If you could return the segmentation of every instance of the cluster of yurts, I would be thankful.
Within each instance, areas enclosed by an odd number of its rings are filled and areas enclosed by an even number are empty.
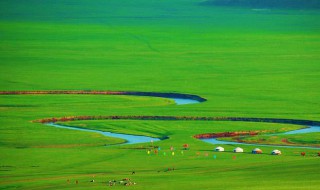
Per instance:
[[[256,148],[252,150],[252,153],[255,154],[262,154],[262,150],[258,148]],[[234,149],[233,152],[237,153],[241,153],[245,151],[242,148],[238,147]],[[270,153],[273,155],[280,155],[281,153],[281,151],[279,150],[274,150]],[[218,147],[217,148],[216,146],[215,151],[219,152],[223,152],[224,150],[224,148],[220,146]]]

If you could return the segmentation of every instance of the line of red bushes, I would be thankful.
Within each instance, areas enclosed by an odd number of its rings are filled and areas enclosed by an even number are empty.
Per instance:
[[[199,134],[194,136],[194,138],[201,139],[217,138],[226,137],[230,137],[245,136],[249,136],[247,135],[253,136],[257,135],[261,133],[261,131],[242,131],[240,132],[229,132],[215,133]]]
[[[36,120],[33,122],[47,123],[62,122],[80,120],[200,120],[204,121],[209,120],[207,121],[214,120],[224,120],[227,118],[221,117],[202,117],[184,116],[67,116],[69,117],[53,118],[48,118]]]
[[[40,94],[89,94],[96,95],[94,94],[101,95],[123,95],[127,93],[128,92],[116,91],[98,91],[74,90],[53,90],[51,91],[0,91],[0,95],[24,95],[31,94],[29,95],[35,94],[33,95]]]
[[[35,120],[35,122],[47,123],[60,121],[61,122],[79,120],[178,120],[176,121],[183,120],[188,120],[193,121],[191,120],[197,121],[195,120],[204,121],[232,121],[232,118],[228,117],[207,117],[187,116],[66,116],[68,117],[56,118],[47,118],[43,119]]]
[[[200,102],[202,102],[206,101],[206,99],[196,95],[186,94],[176,93],[172,93],[152,92],[147,92],[127,91],[109,91],[89,90],[52,90],[46,91],[40,90],[42,91],[0,91],[0,95],[28,95],[55,94],[74,94],[101,95],[123,95],[144,96],[155,97],[172,98],[176,98],[189,99],[196,100]]]
[[[229,117],[209,117],[187,116],[67,116],[69,117],[55,118],[48,118],[44,119],[36,120],[36,122],[47,123],[52,122],[61,121],[86,120],[117,120],[121,119],[126,120],[191,120],[212,121],[235,121],[256,122],[278,123],[294,124],[301,125],[320,126],[320,121],[302,120],[289,119],[265,118],[251,118]]]

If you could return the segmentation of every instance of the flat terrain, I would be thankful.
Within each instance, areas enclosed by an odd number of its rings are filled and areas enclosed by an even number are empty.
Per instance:
[[[119,185],[112,187],[107,186],[109,180],[130,178],[138,184],[128,188],[141,189],[317,189],[319,185],[320,157],[316,156],[319,150],[298,148],[281,148],[282,156],[271,156],[272,147],[260,147],[265,154],[255,155],[249,154],[255,146],[241,146],[246,152],[242,154],[231,153],[235,145],[225,145],[226,153],[217,153],[212,151],[217,145],[208,144],[192,137],[194,134],[233,131],[267,130],[285,131],[297,129],[304,126],[265,123],[200,121],[79,121],[66,124],[100,130],[159,137],[166,136],[170,138],[153,144],[162,148],[156,156],[151,143],[128,145],[104,146],[124,142],[120,139],[105,137],[98,134],[55,128],[31,121],[43,118],[88,115],[145,115],[198,116],[260,117],[319,120],[320,106],[319,80],[320,76],[320,12],[311,8],[306,10],[281,8],[259,10],[246,7],[205,6],[197,0],[170,0],[156,1],[138,0],[134,1],[124,0],[30,1],[2,0],[0,4],[0,90],[108,90],[166,92],[188,93],[198,95],[209,100],[203,103],[177,106],[171,99],[129,96],[63,95],[0,95],[0,189],[95,189],[124,188]],[[319,144],[320,133],[293,135],[288,139],[297,144]],[[285,137],[267,140],[276,144]],[[190,150],[182,150],[182,144],[190,144]],[[175,147],[174,156],[170,150],[171,146]],[[306,152],[306,156],[301,156],[300,152]],[[147,155],[149,148],[153,153]]]

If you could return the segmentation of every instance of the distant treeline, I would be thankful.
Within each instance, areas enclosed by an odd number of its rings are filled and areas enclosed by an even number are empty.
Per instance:
[[[210,121],[235,121],[256,122],[279,123],[288,124],[306,125],[315,126],[320,126],[320,121],[304,120],[289,119],[267,118],[255,118],[233,117],[207,117],[187,116],[67,116],[69,117],[55,118],[48,118],[36,120],[34,122],[46,123],[63,122],[67,121],[86,120],[174,120],[179,121],[179,120]]]
[[[174,98],[189,99],[196,100],[200,102],[202,102],[206,101],[206,99],[196,95],[187,94],[175,93],[171,93],[151,92],[146,92],[126,91],[106,91],[86,90],[52,90],[50,91],[0,91],[0,95],[31,95],[52,94],[76,94],[81,95],[79,94],[96,95],[125,95],[142,96],[157,97],[170,98]]]
[[[201,5],[216,6],[224,6],[245,7],[254,8],[265,9],[283,9],[281,8],[288,9],[320,9],[320,0],[208,0],[203,2],[202,1]]]

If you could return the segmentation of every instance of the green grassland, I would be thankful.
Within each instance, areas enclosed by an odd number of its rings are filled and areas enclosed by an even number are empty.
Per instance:
[[[248,153],[237,154],[235,161],[231,152],[236,145],[225,145],[227,152],[223,153],[213,153],[214,146],[191,137],[197,133],[249,130],[270,130],[283,131],[296,129],[300,126],[291,125],[242,122],[185,121],[80,121],[65,123],[68,125],[84,127],[101,130],[154,136],[156,137],[169,136],[169,139],[154,143],[155,146],[160,146],[161,150],[158,155],[145,153],[151,144],[126,145],[106,147],[106,145],[122,142],[117,139],[104,137],[98,134],[56,128],[29,122],[36,117],[44,117],[87,113],[86,109],[90,109],[92,114],[100,113],[97,103],[102,107],[109,107],[115,110],[122,110],[123,108],[117,108],[118,104],[125,105],[129,102],[135,107],[143,106],[146,102],[157,107],[167,101],[161,99],[120,96],[70,96],[66,95],[38,96],[2,96],[2,101],[6,98],[11,99],[4,101],[9,103],[6,108],[2,110],[3,121],[2,130],[6,132],[1,134],[2,152],[1,183],[3,188],[42,189],[85,188],[92,188],[101,189],[106,188],[106,181],[113,179],[131,178],[139,184],[133,188],[144,189],[154,185],[154,189],[172,188],[195,188],[195,186],[188,187],[186,183],[194,184],[201,183],[198,187],[209,189],[213,185],[221,189],[230,188],[247,188],[249,182],[254,178],[273,183],[264,187],[268,189],[278,182],[278,178],[283,178],[287,184],[282,189],[291,188],[293,184],[303,188],[314,188],[317,184],[317,174],[319,158],[315,156],[318,151],[310,149],[291,149],[281,148],[283,156],[278,157],[269,155],[273,147],[263,147],[264,155],[253,155],[249,153],[256,146],[243,146]],[[182,146],[186,143],[190,144],[190,149],[181,154]],[[176,147],[175,156],[170,156],[170,146]],[[235,179],[230,183],[226,184],[220,180]],[[306,151],[306,157],[299,156],[301,151]],[[175,171],[166,172],[166,168],[176,168]],[[93,175],[97,183],[89,183]],[[81,104],[87,100],[91,100],[93,104],[87,103]],[[74,180],[80,180],[77,187]],[[136,175],[131,175],[131,171],[136,171]],[[287,172],[297,172],[289,176]],[[254,190],[260,186],[251,186]],[[165,157],[162,152],[168,153]],[[215,160],[212,155],[218,156]],[[71,183],[66,183],[69,178]]]
[[[255,146],[242,146],[247,153],[235,155],[231,152],[235,145],[225,145],[226,153],[216,153],[211,150],[216,147],[191,137],[196,134],[232,131],[266,130],[287,131],[304,126],[242,122],[184,121],[81,121],[64,123],[68,125],[101,130],[169,138],[154,144],[163,148],[158,155],[145,153],[150,143],[131,145],[114,145],[124,141],[86,132],[55,128],[31,121],[43,118],[84,115],[152,115],[262,117],[319,120],[320,106],[319,80],[320,76],[320,15],[318,10],[254,10],[244,7],[223,7],[205,6],[196,0],[131,1],[127,0],[91,1],[87,0],[69,1],[33,1],[2,0],[0,6],[0,90],[110,90],[172,92],[196,94],[209,100],[200,104],[176,106],[172,100],[160,98],[125,96],[77,95],[0,95],[0,189],[108,189],[106,181],[131,177],[138,185],[127,188],[138,189],[315,189],[319,186],[319,157],[315,157],[319,150],[298,148],[281,148],[282,156],[270,156],[272,147],[262,147],[263,155],[248,154]],[[319,144],[319,133],[285,137],[299,144]],[[180,153],[184,143],[190,144],[190,150]],[[170,155],[170,145],[176,147],[175,156]],[[302,151],[307,152],[305,157],[299,156]],[[96,183],[88,182],[95,177]],[[165,170],[174,167],[174,172]]]

